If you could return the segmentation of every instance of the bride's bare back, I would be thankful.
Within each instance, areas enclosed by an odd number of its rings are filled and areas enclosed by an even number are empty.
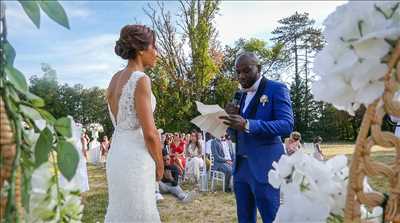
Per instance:
[[[122,94],[122,90],[130,78],[131,72],[127,72],[126,70],[122,70],[122,71],[117,72],[112,78],[107,90],[107,100],[109,107],[110,105],[110,110],[114,118],[117,119],[119,101]]]

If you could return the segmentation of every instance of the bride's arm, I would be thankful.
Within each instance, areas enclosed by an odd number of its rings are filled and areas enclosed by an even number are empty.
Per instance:
[[[137,85],[135,92],[135,106],[137,114],[138,119],[143,131],[144,139],[149,152],[156,164],[157,172],[156,171],[157,179],[158,180],[162,179],[164,167],[162,156],[162,147],[159,134],[155,125],[151,103],[151,86],[149,77],[145,76],[138,80]]]

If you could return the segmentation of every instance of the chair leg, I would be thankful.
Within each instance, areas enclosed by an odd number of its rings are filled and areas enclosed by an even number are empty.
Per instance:
[[[225,192],[225,176],[223,176],[222,179],[223,192]]]
[[[214,189],[214,178],[215,177],[211,176],[211,190],[213,193]]]

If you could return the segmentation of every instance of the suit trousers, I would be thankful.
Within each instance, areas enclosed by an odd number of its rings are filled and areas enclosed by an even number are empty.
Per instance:
[[[264,174],[266,178],[265,183],[258,182],[252,174],[249,166],[249,162],[248,158],[242,158],[238,157],[237,163],[238,161],[237,169],[234,175],[234,190],[236,199],[237,209],[237,215],[239,223],[255,223],[257,216],[257,208],[259,211],[261,216],[264,223],[272,223],[274,220],[280,204],[280,192],[267,183],[267,173]]]

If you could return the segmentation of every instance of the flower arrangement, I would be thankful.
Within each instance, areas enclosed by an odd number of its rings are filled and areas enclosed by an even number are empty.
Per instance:
[[[81,222],[83,207],[81,201],[79,189],[73,188],[64,188],[59,186],[57,175],[52,174],[52,165],[47,161],[34,171],[32,175],[32,191],[30,199],[30,210],[28,219],[28,222]]]
[[[95,142],[99,136],[98,132],[103,132],[104,130],[102,125],[98,123],[93,123],[91,124],[90,124],[88,128],[91,133],[92,133],[92,136],[94,139]]]
[[[268,172],[268,182],[275,188],[280,188],[283,196],[283,205],[279,208],[277,219],[281,222],[326,222],[327,218],[331,216],[339,216],[343,215],[343,209],[345,205],[346,192],[347,182],[349,170],[347,166],[347,158],[343,155],[337,156],[325,162],[320,161],[307,154],[305,154],[300,150],[289,156],[283,155],[279,161],[272,164],[273,168]],[[303,208],[295,208],[300,206]]]
[[[98,123],[93,123],[91,124],[90,124],[88,129],[90,130],[88,131],[95,132],[103,132],[104,130],[102,125]]]
[[[268,182],[275,188],[280,188],[283,200],[283,204],[281,205],[277,215],[277,221],[282,222],[327,222],[328,219],[331,222],[342,222],[343,218],[346,199],[346,192],[348,181],[349,171],[347,157],[343,155],[336,156],[326,161],[320,161],[311,156],[306,154],[300,150],[289,156],[283,155],[278,162],[272,164],[273,168],[268,173]],[[365,206],[361,206],[362,218],[366,219],[379,218],[382,214],[381,208],[368,211]],[[372,191],[365,178],[364,183],[366,189]]]
[[[387,65],[388,59],[395,47],[396,41],[400,39],[400,3],[397,1],[377,1],[365,2],[352,1],[339,7],[331,14],[327,18],[324,22],[324,36],[327,41],[327,45],[316,55],[314,66],[314,71],[320,79],[313,83],[312,92],[315,99],[331,103],[338,109],[344,110],[353,115],[361,104],[368,105],[383,94],[384,90],[384,83],[383,78],[388,68]]]

